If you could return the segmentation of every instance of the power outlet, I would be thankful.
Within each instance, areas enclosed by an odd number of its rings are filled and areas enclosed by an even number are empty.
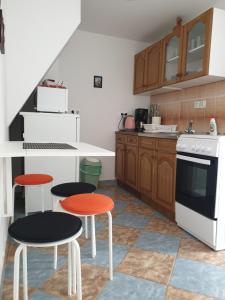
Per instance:
[[[206,100],[197,100],[199,101],[195,101],[194,104],[194,108],[201,109],[201,108],[205,108],[206,106]]]

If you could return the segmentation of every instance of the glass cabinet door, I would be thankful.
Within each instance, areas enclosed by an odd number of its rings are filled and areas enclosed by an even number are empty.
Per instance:
[[[165,53],[165,69],[164,80],[167,81],[173,81],[177,79],[178,71],[179,67],[180,51],[180,37],[174,36],[173,36],[167,44],[166,46]]]
[[[186,67],[186,73],[187,75],[192,73],[201,72],[203,71],[204,65],[204,58],[205,38],[206,26],[203,22],[199,21],[193,27],[188,33],[187,38],[187,44]]]
[[[181,74],[181,66],[182,44],[182,31],[181,20],[177,20],[177,24],[172,33],[166,36],[163,40],[163,68],[162,77],[163,75],[162,81],[164,85],[167,84],[175,83],[180,80]]]
[[[211,19],[211,15],[212,11],[210,10],[208,11],[186,25],[184,31],[184,39],[185,39],[184,43],[185,47],[184,68],[183,76],[186,77],[192,78],[208,74],[209,57],[210,45]]]

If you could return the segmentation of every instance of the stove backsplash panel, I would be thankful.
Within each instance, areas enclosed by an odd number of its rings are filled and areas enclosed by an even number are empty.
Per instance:
[[[196,132],[209,132],[209,121],[211,117],[215,117],[217,122],[218,132],[225,135],[225,80],[218,82],[212,83],[205,85],[193,87],[158,95],[151,96],[151,104],[158,104],[159,106],[160,114],[162,118],[162,124],[178,124],[178,131],[184,131],[187,126],[188,120],[193,120],[193,127]],[[206,108],[195,108],[195,102],[201,100],[206,100]]]

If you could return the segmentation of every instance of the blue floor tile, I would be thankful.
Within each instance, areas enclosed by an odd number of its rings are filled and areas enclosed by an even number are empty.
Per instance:
[[[179,246],[180,239],[177,237],[154,232],[144,232],[144,233],[140,235],[134,246],[138,248],[142,248],[142,249],[160,252],[167,253],[173,255],[177,253]]]
[[[225,300],[225,268],[220,267],[200,262],[193,261],[181,258],[178,258],[176,261],[171,280],[170,284],[178,288],[179,288],[206,295],[212,297],[214,297]]]
[[[169,219],[165,216],[159,212],[158,211],[154,211],[153,215],[156,217],[163,219],[168,221]]]
[[[124,226],[131,227],[139,229],[142,229],[147,224],[150,219],[149,217],[141,215],[130,213],[123,213],[123,214],[118,216],[113,219],[113,224]]]
[[[106,286],[100,294],[96,300],[123,300],[127,299],[132,300],[163,300],[165,295],[166,286],[157,283],[142,279],[119,273],[114,273],[114,281],[109,281]]]
[[[103,240],[97,240],[96,246],[97,250],[97,254],[95,258],[91,258],[91,242],[89,242],[82,247],[81,250],[81,257],[82,263],[92,264],[107,267],[108,265],[109,256],[108,247],[108,239],[107,241]],[[113,245],[113,265],[115,269],[121,262],[127,253],[128,249],[128,247],[119,245]]]
[[[105,185],[106,186],[117,186],[117,184],[116,180],[101,180],[100,183]]]
[[[103,194],[109,197],[113,197],[114,195],[114,191],[109,190],[106,188],[100,188],[96,190],[95,193],[98,194]]]
[[[117,213],[121,213],[128,205],[128,202],[123,200],[115,200],[114,203],[115,206],[114,209]]]
[[[53,246],[52,248],[52,255],[48,253],[43,252],[36,250],[28,250],[28,269],[27,267],[28,275],[28,286],[31,287],[40,288],[46,280],[47,280],[53,275],[55,271],[53,267]],[[5,278],[8,279],[12,279],[13,277],[13,263],[11,263],[6,266],[5,273]],[[58,268],[62,267],[66,262],[67,258],[62,256],[58,256]],[[20,276],[21,282],[22,280],[22,261],[21,259],[20,270],[21,268]]]
[[[31,300],[59,300],[63,299],[62,297],[58,297],[51,295],[48,294],[43,292],[37,292],[33,293],[31,297],[28,298]]]

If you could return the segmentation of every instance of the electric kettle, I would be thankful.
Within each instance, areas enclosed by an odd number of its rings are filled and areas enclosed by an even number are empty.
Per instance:
[[[126,117],[124,121],[124,129],[127,130],[134,130],[135,128],[135,120],[134,116],[130,115],[126,116]]]

